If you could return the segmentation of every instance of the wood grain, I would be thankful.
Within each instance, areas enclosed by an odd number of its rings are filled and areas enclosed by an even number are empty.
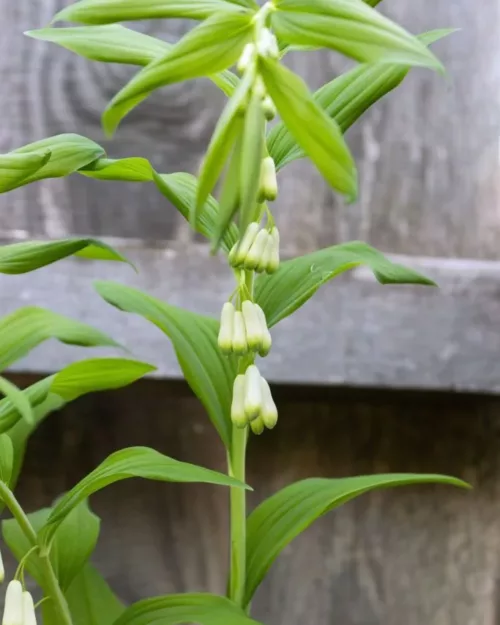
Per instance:
[[[441,472],[461,477],[474,484],[471,492],[440,486],[424,486],[382,491],[367,495],[325,516],[285,550],[256,596],[253,614],[266,625],[342,623],[346,625],[496,625],[498,619],[499,516],[500,512],[499,470],[500,400],[476,396],[342,392],[279,387],[275,391],[281,413],[278,429],[251,442],[248,480],[255,488],[251,506],[293,480],[314,476],[342,476],[382,472]],[[92,506],[104,521],[95,561],[124,601],[131,602],[148,595],[189,590],[224,591],[227,562],[227,494],[221,487],[163,484],[134,480],[110,487],[92,498]],[[224,458],[220,444],[199,407],[183,385],[143,381],[128,390],[86,397],[50,418],[31,440],[27,461],[18,492],[23,503],[32,510],[48,503],[113,451],[126,445],[147,444],[174,457],[222,470]]]
[[[447,79],[423,70],[414,70],[402,88],[377,105],[348,136],[360,165],[361,196],[359,202],[348,209],[339,203],[314,170],[304,162],[293,164],[284,172],[281,182],[282,196],[276,207],[286,249],[293,254],[341,240],[361,238],[394,253],[498,259],[500,191],[498,180],[498,138],[500,130],[500,73],[498,33],[500,10],[496,0],[484,0],[479,11],[468,0],[440,0],[424,5],[408,1],[387,2],[386,12],[414,32],[441,27],[460,27],[461,31],[434,46],[448,68]],[[108,100],[135,71],[131,68],[90,63],[52,45],[23,38],[22,31],[46,25],[63,3],[59,0],[20,0],[16,3],[0,0],[0,78],[3,86],[0,101],[0,151],[55,133],[77,131],[105,144],[112,156],[139,155],[148,157],[161,171],[196,170],[223,101],[220,93],[204,80],[175,86],[154,94],[128,118],[112,142],[103,141],[98,118]],[[191,239],[183,223],[152,186],[97,182],[74,177],[69,180],[47,181],[0,198],[0,231],[58,236],[68,232],[145,238],[150,240]],[[290,63],[315,89],[344,69],[348,64],[337,55],[328,52],[291,56]],[[187,28],[186,22],[162,21],[139,27],[173,41]]]

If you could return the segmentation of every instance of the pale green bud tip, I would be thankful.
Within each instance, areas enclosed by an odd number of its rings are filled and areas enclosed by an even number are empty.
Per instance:
[[[278,418],[278,411],[273,399],[269,385],[265,379],[261,377],[260,381],[261,387],[262,403],[261,414],[261,418],[266,428],[272,429],[276,426]]]
[[[259,417],[250,422],[250,426],[252,431],[255,435],[260,435],[264,432],[265,426],[263,421],[261,417]]]
[[[245,387],[245,375],[238,375],[235,379],[233,386],[233,393],[231,409],[231,420],[236,427],[243,428],[249,423],[244,409]]]
[[[274,34],[267,28],[263,28],[260,32],[259,38],[257,42],[257,51],[260,56],[265,57],[269,57],[277,59],[279,56],[279,48],[277,40]]]
[[[265,85],[261,77],[262,76],[257,76],[254,82],[253,89],[254,94],[262,100],[267,96],[267,93]]]
[[[242,312],[244,320],[247,340],[248,347],[252,350],[259,350],[262,344],[263,334],[261,321],[254,304],[251,301],[247,300],[242,303]]]
[[[234,305],[230,302],[226,302],[222,309],[220,323],[220,328],[218,336],[218,343],[220,350],[224,353],[230,353],[232,349],[234,326],[235,310]]]
[[[5,578],[5,570],[2,555],[1,550],[0,552],[0,584],[3,583],[3,582]]]
[[[248,226],[241,240],[238,245],[233,257],[233,265],[237,266],[243,263],[260,229],[260,224],[257,222],[251,222]]]
[[[234,312],[234,323],[232,341],[232,351],[236,354],[240,355],[244,355],[248,351],[248,347],[244,321],[242,313],[239,311]]]
[[[239,73],[244,73],[248,67],[251,60],[255,52],[255,45],[252,43],[247,43],[244,47],[240,57],[237,63],[237,69]]]
[[[272,338],[270,332],[268,328],[266,317],[264,312],[260,306],[256,304],[255,306],[259,319],[261,325],[262,333],[262,339],[261,346],[259,350],[259,355],[263,357],[267,356],[272,346]]]
[[[17,580],[13,580],[8,585],[5,597],[4,611],[2,625],[24,625],[23,608],[23,589],[21,583]]]
[[[267,266],[266,271],[269,273],[273,273],[278,270],[280,263],[280,250],[279,248],[280,244],[280,240],[278,228],[273,227],[270,234],[271,238],[273,242],[272,249]]]
[[[36,615],[35,610],[33,599],[30,592],[26,591],[23,594],[23,606],[24,618],[23,625],[37,625]]]
[[[250,365],[245,372],[245,390],[244,403],[245,413],[248,419],[252,420],[258,417],[260,413],[262,400],[261,386],[260,381],[261,377],[256,365]]]
[[[269,236],[268,232],[265,230],[261,230],[257,235],[249,251],[246,255],[244,262],[245,268],[249,270],[254,270],[258,267],[261,262]]]
[[[265,117],[267,121],[271,121],[275,118],[277,114],[277,110],[272,99],[267,95],[264,99],[262,104]]]

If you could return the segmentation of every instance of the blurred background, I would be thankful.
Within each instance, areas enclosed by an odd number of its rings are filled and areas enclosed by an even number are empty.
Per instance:
[[[448,26],[462,29],[432,47],[448,68],[447,77],[415,69],[399,89],[375,105],[347,135],[360,167],[360,199],[354,206],[343,206],[312,167],[300,160],[283,170],[276,212],[286,258],[348,240],[362,239],[435,279],[441,288],[381,287],[362,269],[335,280],[295,316],[276,329],[274,349],[263,370],[274,383],[280,411],[279,428],[250,443],[249,475],[253,504],[295,479],[312,476],[340,476],[390,471],[448,473],[472,482],[472,493],[430,486],[373,493],[321,519],[284,552],[255,599],[255,617],[270,625],[302,623],[356,625],[488,625],[500,624],[500,175],[500,6],[498,2],[385,0],[380,9],[415,33]],[[106,183],[75,176],[68,179],[43,181],[0,196],[0,236],[4,241],[89,234],[110,241],[138,264],[138,276],[128,268],[71,260],[43,269],[33,276],[0,277],[0,314],[32,302],[96,325],[160,368],[156,377],[122,391],[83,398],[48,419],[32,439],[18,492],[28,510],[47,505],[113,451],[124,446],[147,444],[173,457],[223,469],[224,452],[200,405],[181,379],[170,344],[157,330],[104,304],[92,291],[93,279],[113,279],[135,285],[174,304],[215,315],[232,287],[232,277],[221,258],[209,259],[207,248],[153,185]],[[78,132],[105,146],[110,157],[145,156],[159,172],[196,171],[223,103],[223,96],[207,81],[195,81],[158,91],[128,117],[112,141],[104,140],[99,120],[106,103],[135,72],[130,67],[93,64],[53,45],[23,37],[23,31],[45,26],[66,2],[62,0],[0,0],[0,153],[56,133]],[[92,498],[92,506],[104,521],[95,562],[122,599],[129,602],[154,594],[188,590],[224,591],[227,565],[227,494],[222,488],[131,482],[116,485]],[[13,379],[22,386],[82,356],[81,351],[56,344],[42,347],[16,366]],[[289,63],[315,89],[351,65],[333,52],[290,54]],[[137,24],[138,29],[173,42],[192,25],[176,20]]]

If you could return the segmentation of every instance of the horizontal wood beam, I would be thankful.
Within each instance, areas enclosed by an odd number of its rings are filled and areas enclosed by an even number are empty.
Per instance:
[[[292,384],[343,385],[357,387],[498,392],[500,387],[500,262],[398,256],[393,259],[423,272],[437,281],[441,288],[378,285],[368,270],[360,269],[349,272],[324,287],[306,306],[273,330],[274,346],[269,357],[262,362],[262,369],[272,381]],[[91,287],[94,279],[116,280],[139,288],[170,303],[204,313],[217,315],[222,303],[234,287],[232,276],[222,258],[209,258],[205,245],[148,249],[141,243],[120,241],[120,250],[136,263],[138,274],[127,266],[115,263],[101,263],[73,258],[21,277],[0,275],[0,315],[29,304],[43,306],[99,327],[129,348],[134,355],[158,366],[157,376],[176,379],[180,373],[172,348],[156,328],[139,317],[119,312],[101,300]],[[75,360],[106,352],[102,350],[88,350],[52,343],[42,345],[12,368],[17,372],[50,373]]]

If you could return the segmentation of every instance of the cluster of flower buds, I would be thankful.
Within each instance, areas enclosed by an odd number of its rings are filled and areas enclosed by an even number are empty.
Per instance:
[[[241,311],[237,310],[231,302],[224,304],[221,315],[218,343],[219,347],[224,354],[246,355],[249,351],[257,352],[262,356],[266,356],[271,348],[272,341],[263,310],[260,306],[246,299],[242,304]]]
[[[3,613],[2,625],[36,625],[36,614],[33,599],[30,592],[24,591],[21,582],[17,580],[13,580],[8,585],[5,597],[4,614]]]
[[[233,388],[233,396],[231,410],[231,420],[236,427],[243,428],[249,425],[254,434],[260,435],[266,428],[271,429],[275,427],[278,417],[277,409],[272,397],[271,391],[268,383],[260,374],[255,365],[250,365],[244,374],[237,375]]]
[[[270,231],[266,229],[261,229],[258,222],[250,223],[241,240],[234,245],[229,254],[229,262],[233,267],[260,272],[274,273],[279,267],[280,260],[279,249],[280,242],[278,229],[274,226]]]

